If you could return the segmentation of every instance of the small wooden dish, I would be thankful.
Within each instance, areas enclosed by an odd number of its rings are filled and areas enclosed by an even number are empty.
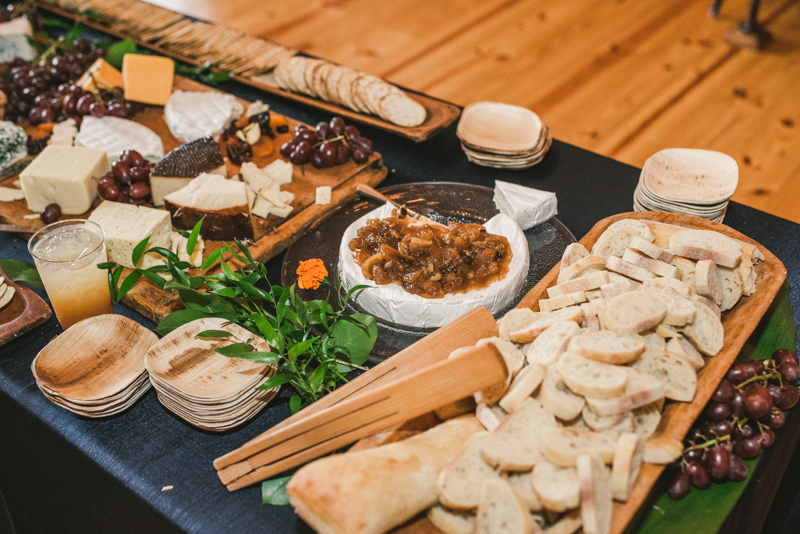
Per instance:
[[[52,311],[45,301],[24,285],[16,283],[8,279],[4,272],[0,269],[0,276],[10,288],[14,288],[16,292],[12,300],[0,310],[0,346],[43,323],[52,316]]]
[[[478,147],[484,151],[505,154],[520,154],[532,151],[537,147],[542,136],[544,126],[540,118],[530,110],[520,107],[506,104],[491,102],[478,102],[464,107],[457,129],[457,136],[470,147]]]

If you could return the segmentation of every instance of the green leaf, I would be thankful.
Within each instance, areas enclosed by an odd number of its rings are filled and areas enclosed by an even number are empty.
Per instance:
[[[72,43],[76,39],[83,33],[91,29],[79,22],[75,22],[70,30],[65,37],[65,41],[68,43]],[[121,63],[119,67],[121,69]]]
[[[160,255],[168,260],[173,263],[176,264],[182,263],[177,255],[172,251],[168,249],[161,247],[153,247],[146,252],[156,253]]]
[[[130,273],[124,280],[120,286],[117,295],[117,302],[120,302],[123,297],[131,290],[142,276],[142,272],[137,270]]]
[[[281,356],[278,354],[272,352],[258,351],[250,352],[240,354],[235,357],[237,357],[254,363],[271,365],[276,363],[280,360]]]
[[[167,280],[161,276],[154,272],[149,269],[145,270],[141,270],[142,274],[152,282],[162,289],[166,286]]]
[[[195,338],[205,339],[218,338],[226,338],[231,337],[234,335],[229,332],[220,330],[216,330],[210,329],[212,330],[206,330],[199,333],[195,335]]]
[[[194,227],[191,233],[187,239],[186,249],[187,253],[191,256],[195,250],[199,236],[201,226],[205,217],[202,217],[197,223]]]
[[[287,374],[278,374],[269,378],[269,379],[255,389],[264,390],[268,390],[284,384],[292,380],[292,376]]]
[[[224,247],[214,251],[208,255],[201,265],[201,269],[204,271],[211,267],[213,265],[219,260],[226,250],[226,247]]]
[[[112,269],[117,266],[117,262],[105,262],[97,265],[98,270],[99,269]]]
[[[54,19],[43,19],[41,24],[45,27],[55,28],[69,31],[72,27],[72,25],[60,20]]]
[[[240,277],[230,268],[224,260],[221,260],[221,267],[224,274],[227,279],[232,280],[239,280]]]
[[[178,265],[168,262],[168,266],[171,274],[172,274],[173,280],[185,286],[191,287],[191,283],[190,283],[188,278]]]
[[[290,409],[293,414],[297,413],[302,407],[302,403],[301,399],[299,395],[295,394],[290,399]]]
[[[170,314],[163,319],[154,330],[155,333],[160,336],[164,336],[183,325],[195,320],[208,317],[208,315],[200,311],[188,309],[176,311]]]
[[[346,348],[349,352],[350,356],[350,362],[356,365],[362,365],[367,359],[377,339],[377,326],[374,317],[364,314],[354,314],[354,315],[343,317],[332,326],[330,334],[338,347]]]
[[[265,316],[260,314],[254,314],[252,318],[256,326],[266,341],[271,347],[276,349],[278,353],[283,353],[283,347],[281,346],[281,340],[273,327]]]
[[[6,260],[0,259],[0,269],[2,269],[8,279],[17,282],[25,282],[32,286],[42,290],[45,289],[38,272],[35,266],[23,260]]]
[[[186,288],[183,289],[178,289],[178,294],[187,309],[204,312],[208,315],[212,315],[222,313],[236,313],[235,307],[223,297],[208,293],[201,292]]]
[[[288,357],[291,361],[295,361],[298,357],[306,352],[314,343],[318,338],[314,337],[306,340],[291,347],[288,352]]]
[[[262,484],[262,504],[267,504],[277,506],[285,506],[290,504],[290,502],[285,488],[292,476],[288,476],[264,481]]]
[[[146,249],[149,242],[150,237],[149,235],[138,243],[132,252],[132,265],[137,266]]]
[[[127,40],[119,41],[110,46],[107,54],[105,58],[106,61],[113,66],[118,69],[122,68],[123,59],[125,54],[137,54],[137,47],[135,41],[129,39]]]
[[[238,357],[249,352],[255,352],[255,348],[251,345],[244,343],[235,343],[222,347],[216,348],[215,351],[225,356],[232,357]]]
[[[309,385],[313,392],[317,392],[322,384],[324,378],[327,371],[327,363],[323,362],[314,370],[309,379]]]
[[[232,79],[233,77],[231,73],[227,71],[217,71],[204,75],[200,76],[200,81],[206,84],[214,86],[215,85],[226,82]]]
[[[234,238],[236,245],[245,256],[248,260],[250,265],[255,265],[255,262],[247,246],[240,242],[238,239]]]
[[[244,292],[249,295],[261,299],[269,299],[269,295],[264,291],[249,283],[241,281],[234,281],[232,282]]]

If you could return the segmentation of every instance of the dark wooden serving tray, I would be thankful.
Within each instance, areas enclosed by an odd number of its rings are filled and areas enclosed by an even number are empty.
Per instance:
[[[7,285],[14,288],[16,292],[11,302],[0,311],[0,346],[43,323],[52,316],[52,312],[47,303],[26,286],[9,280],[4,272],[0,269],[0,275],[4,278]]]

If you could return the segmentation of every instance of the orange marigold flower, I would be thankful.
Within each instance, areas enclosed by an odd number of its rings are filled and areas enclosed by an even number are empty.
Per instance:
[[[298,286],[302,289],[317,289],[320,285],[327,277],[328,273],[322,260],[317,258],[313,258],[306,261],[301,261],[296,272],[298,276]]]

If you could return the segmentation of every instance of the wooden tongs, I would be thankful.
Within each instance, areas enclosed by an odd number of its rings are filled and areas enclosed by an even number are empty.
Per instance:
[[[502,357],[492,345],[478,347],[450,360],[446,356],[456,348],[470,345],[479,339],[497,334],[496,323],[487,309],[481,307],[423,339],[299,413],[235,450],[215,460],[214,465],[221,481],[231,491],[245,487],[297,466],[391,426],[428,413],[435,409],[468,396],[479,390],[506,380],[508,371]],[[409,373],[408,365],[418,370]]]
[[[448,229],[448,225],[436,221],[414,211],[390,199],[372,187],[366,184],[359,184],[356,189],[363,196],[384,202],[388,202],[398,208],[398,215],[404,214],[425,224],[427,224]]]

